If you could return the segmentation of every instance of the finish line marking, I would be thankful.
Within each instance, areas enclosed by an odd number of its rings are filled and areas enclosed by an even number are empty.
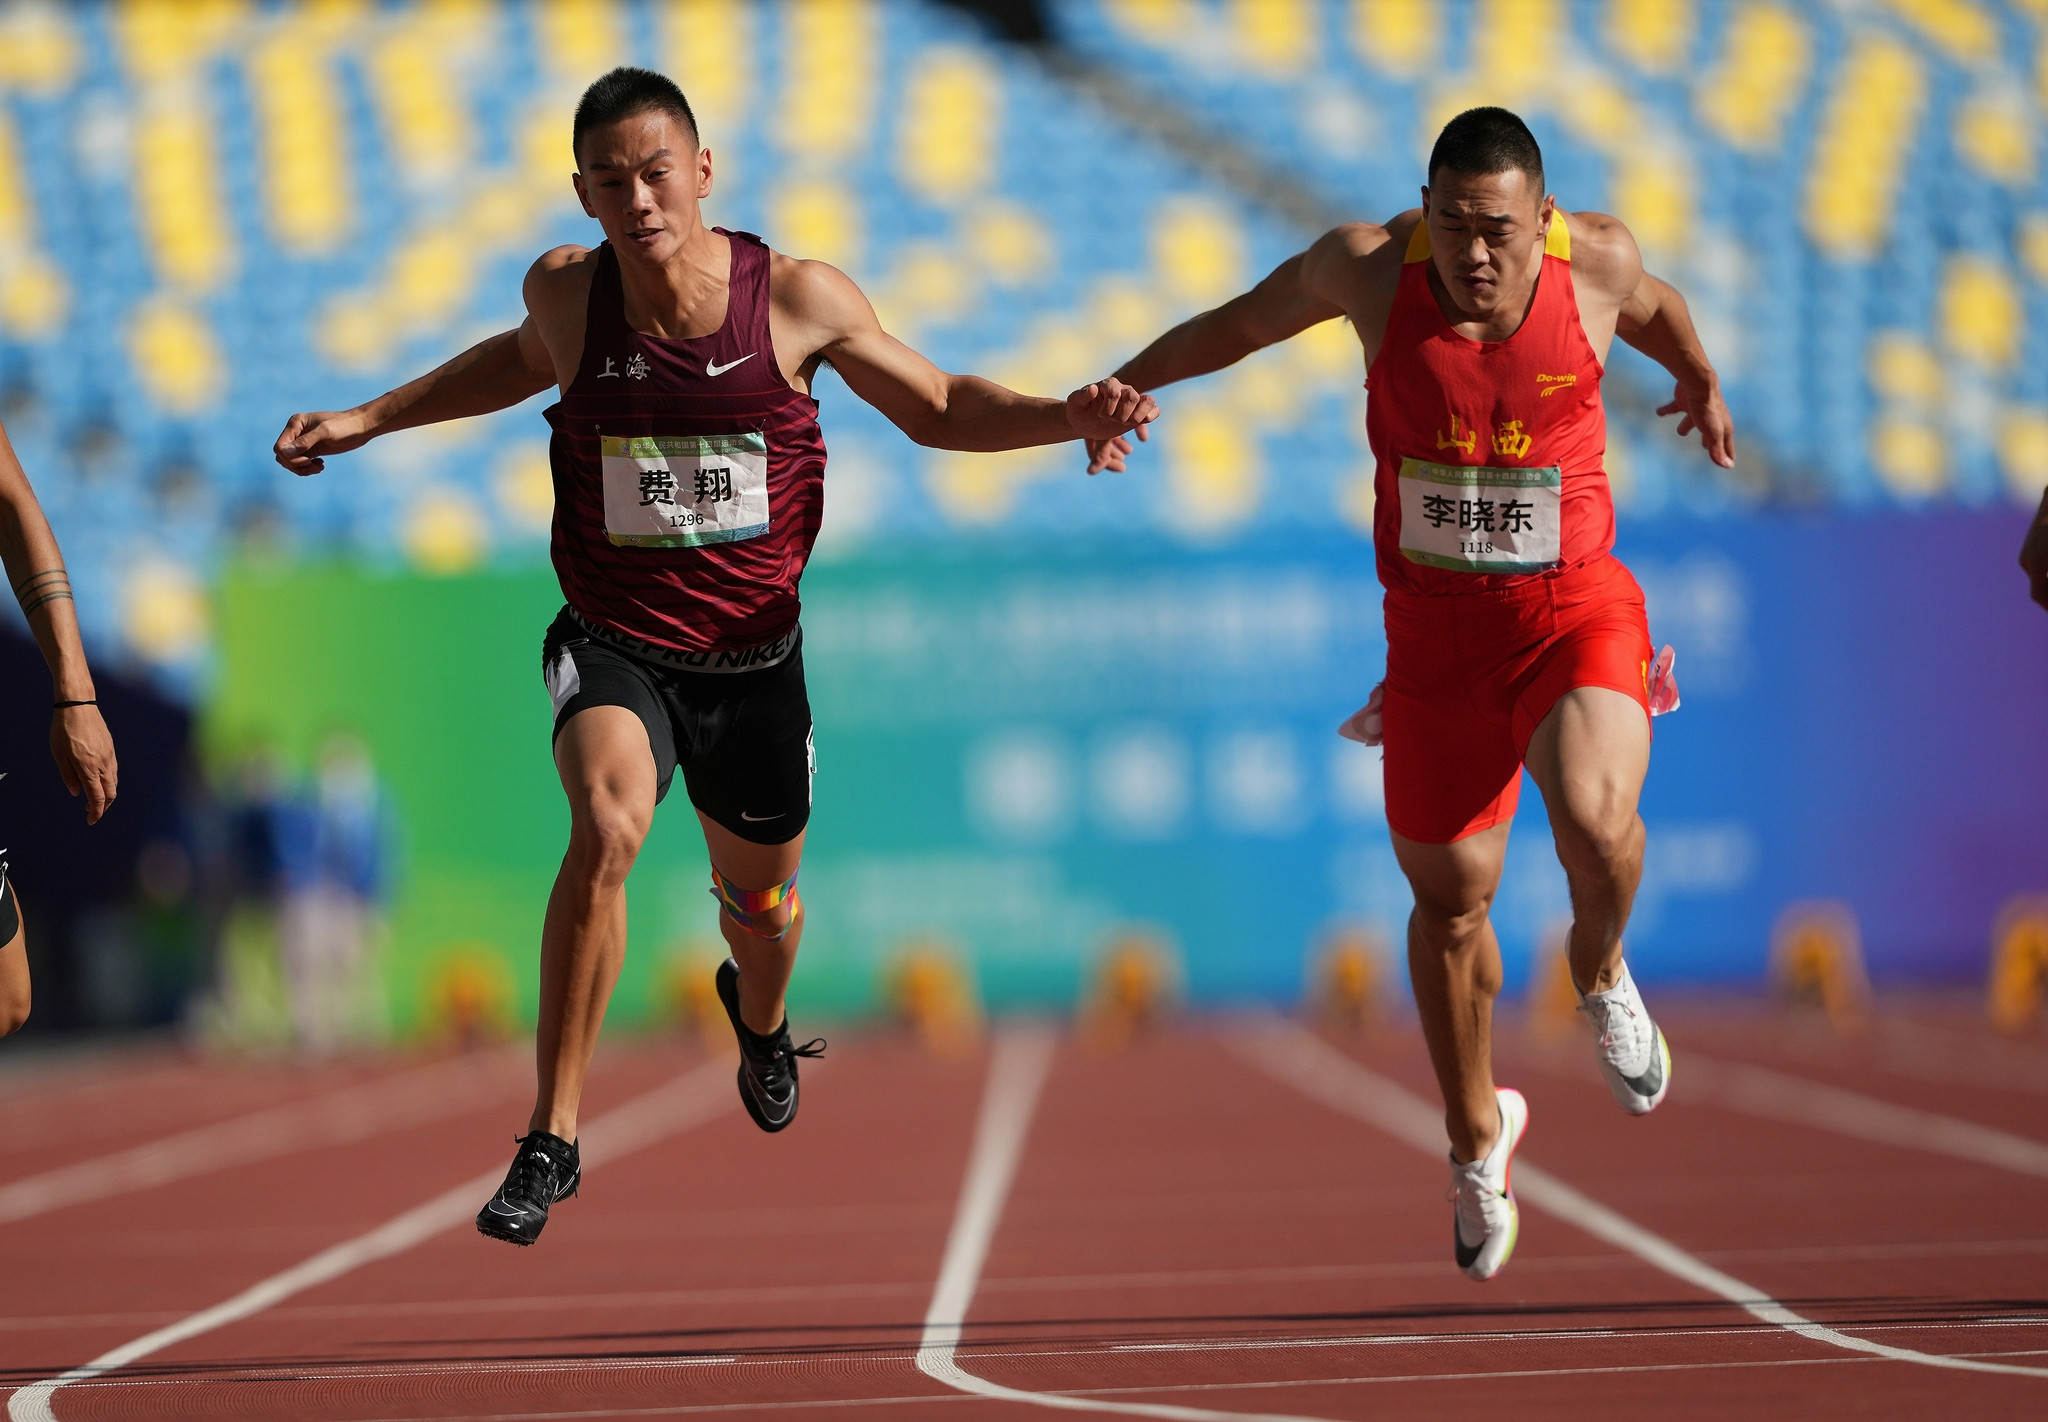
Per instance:
[[[1915,1351],[1881,1344],[1820,1325],[1596,1201],[1524,1159],[1518,1168],[1518,1196],[1681,1280],[1739,1306],[1754,1317],[1820,1344],[1888,1359],[1944,1369],[2048,1378],[2048,1368],[1996,1363]],[[1445,1148],[1440,1113],[1391,1079],[1376,1074],[1296,1024],[1275,1021],[1260,1029],[1231,1039],[1241,1056],[1276,1079],[1333,1108],[1435,1156]]]
[[[181,1342],[257,1314],[279,1302],[373,1262],[399,1254],[473,1217],[478,1201],[489,1197],[503,1180],[503,1169],[497,1169],[457,1186],[363,1234],[334,1245],[220,1303],[137,1338],[59,1376],[22,1387],[7,1401],[9,1422],[57,1422],[52,1397],[62,1387],[91,1380]],[[719,1061],[704,1064],[598,1117],[580,1134],[592,1137],[582,1159],[590,1167],[623,1157],[714,1118],[734,1103],[729,1062]]]
[[[1033,1027],[1003,1032],[994,1045],[970,1158],[916,1357],[918,1371],[960,1392],[1058,1410],[1110,1413],[1166,1419],[1172,1422],[1328,1422],[1289,1414],[1249,1413],[1107,1400],[1016,1389],[991,1382],[964,1370],[957,1361],[963,1326],[1012,1185],[1033,1116],[1055,1053],[1056,1037],[1047,1027]]]

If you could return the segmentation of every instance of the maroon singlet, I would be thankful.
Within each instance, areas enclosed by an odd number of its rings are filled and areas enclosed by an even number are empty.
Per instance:
[[[550,451],[555,495],[551,555],[566,601],[587,622],[668,650],[721,652],[760,646],[789,634],[799,617],[798,584],[820,526],[826,453],[815,400],[786,384],[770,340],[770,251],[754,235],[714,229],[731,239],[727,319],[717,331],[697,339],[671,340],[639,334],[626,325],[618,260],[608,242],[600,246],[590,290],[583,353],[575,379],[546,416],[554,430]],[[765,441],[766,528],[751,523],[728,540],[685,546],[650,546],[633,540],[614,489],[614,529],[608,531],[604,455],[629,440],[709,436]],[[641,517],[690,507],[691,476],[679,473],[643,484]]]

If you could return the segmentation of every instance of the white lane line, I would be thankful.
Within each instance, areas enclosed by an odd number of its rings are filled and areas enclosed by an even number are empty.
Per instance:
[[[1948,1115],[1902,1106],[1856,1092],[1753,1065],[1722,1061],[1686,1051],[1687,1098],[1754,1115],[1888,1145],[1923,1150],[2048,1179],[2048,1144]]]
[[[1986,1362],[1898,1348],[1839,1332],[1805,1318],[1758,1289],[1731,1276],[1596,1201],[1523,1158],[1516,1168],[1518,1197],[1708,1293],[1718,1295],[1758,1318],[1816,1343],[1924,1366],[1965,1371],[2048,1377],[2048,1369]],[[1396,1083],[1366,1068],[1296,1024],[1277,1021],[1231,1040],[1248,1061],[1322,1103],[1363,1121],[1433,1156],[1447,1152],[1440,1112]]]
[[[996,1384],[964,1370],[956,1359],[965,1319],[1005,1205],[1056,1046],[1052,1032],[1042,1027],[1007,1030],[996,1039],[970,1158],[916,1358],[919,1371],[963,1393],[1059,1410],[1111,1413],[1167,1419],[1177,1422],[1326,1422],[1284,1414],[1230,1412],[1157,1404],[1125,1403],[1022,1390]]]
[[[34,1383],[15,1392],[8,1402],[9,1422],[56,1422],[51,1396],[62,1387],[95,1378],[171,1346],[261,1312],[272,1305],[373,1262],[398,1254],[473,1217],[481,1200],[488,1199],[502,1181],[505,1169],[500,1165],[356,1237],[333,1246],[221,1302],[133,1340],[55,1378]],[[582,1164],[595,1168],[710,1120],[734,1104],[730,1063],[719,1061],[704,1064],[600,1116],[579,1132]]]
[[[0,1185],[0,1224],[17,1222],[61,1208],[249,1164],[305,1149],[347,1143],[470,1110],[489,1099],[485,1093],[511,1089],[526,1074],[527,1049],[511,1048],[434,1063],[302,1101],[290,1102],[231,1119],[182,1131],[138,1146],[67,1165]]]

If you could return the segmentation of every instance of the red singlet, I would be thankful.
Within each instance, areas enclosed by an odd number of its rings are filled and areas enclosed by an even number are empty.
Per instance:
[[[769,250],[756,236],[715,229],[730,238],[729,306],[723,326],[704,338],[670,340],[640,334],[626,325],[617,255],[604,243],[591,284],[581,366],[559,403],[548,410],[556,506],[550,552],[565,598],[584,620],[660,648],[685,652],[730,651],[771,643],[791,631],[799,616],[798,584],[821,522],[825,449],[813,399],[785,383],[770,340]]]
[[[1615,514],[1604,469],[1605,421],[1599,392],[1602,370],[1578,319],[1565,217],[1550,224],[1535,295],[1520,328],[1502,342],[1477,342],[1451,329],[1431,291],[1428,227],[1419,224],[1409,243],[1380,352],[1368,370],[1368,434],[1376,456],[1375,540],[1389,645],[1384,724],[1387,807],[1391,827],[1408,839],[1445,844],[1512,817],[1528,741],[1560,696],[1578,686],[1604,686],[1629,694],[1647,708],[1648,634],[1640,589],[1612,553]]]

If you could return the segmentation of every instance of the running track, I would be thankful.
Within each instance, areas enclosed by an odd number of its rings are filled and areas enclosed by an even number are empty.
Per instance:
[[[1044,1417],[1049,1411],[1187,1419],[1437,1418],[1454,1408],[1520,1417],[2048,1416],[2048,1042],[1986,1040],[1963,1010],[1893,1012],[1854,1041],[1752,1007],[1670,1007],[1676,1069],[1671,1100],[1647,1120],[1625,1119],[1596,1081],[1586,1043],[1503,1028],[1498,1075],[1530,1095],[1533,1126],[1514,1178],[1524,1217],[1518,1255],[1501,1278],[1477,1286],[1453,1270],[1436,1099],[1412,1028],[1334,1043],[1274,1018],[1192,1022],[1105,1057],[1029,1024],[1006,1027],[977,1059],[942,1063],[890,1034],[845,1032],[807,1073],[803,1119],[786,1136],[762,1136],[736,1107],[729,1061],[679,1043],[625,1042],[601,1053],[585,1116],[586,1187],[526,1252],[477,1237],[468,1222],[504,1166],[527,1092],[520,1051],[287,1070],[133,1052],[0,1070],[0,1381],[12,1418],[482,1419],[766,1416],[793,1419]]]

